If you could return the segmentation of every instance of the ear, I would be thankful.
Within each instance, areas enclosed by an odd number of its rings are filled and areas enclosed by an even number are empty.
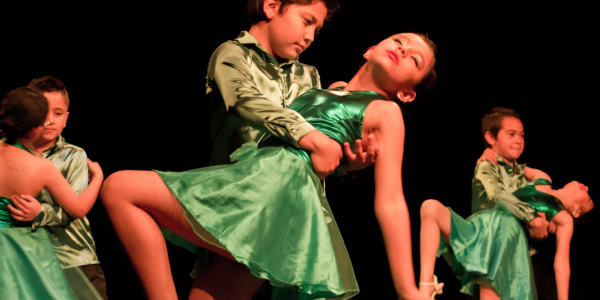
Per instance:
[[[484,135],[485,140],[486,140],[489,145],[493,146],[495,145],[497,141],[496,139],[490,131],[486,131]]]
[[[273,19],[279,12],[280,4],[281,4],[279,0],[265,0],[263,4],[263,10],[266,16],[269,20]]]
[[[573,217],[574,218],[578,218],[580,215],[580,209],[578,205],[574,205],[573,209],[570,212]]]
[[[412,90],[408,90],[410,91],[399,91],[397,94],[397,95],[402,102],[405,103],[409,103],[413,101],[416,97],[416,92]]]
[[[65,126],[64,126],[65,128],[68,120],[69,114],[69,113],[70,112],[66,112],[65,122]]]
[[[363,55],[364,58],[367,59],[369,58],[370,54],[375,48],[375,46],[371,46]]]

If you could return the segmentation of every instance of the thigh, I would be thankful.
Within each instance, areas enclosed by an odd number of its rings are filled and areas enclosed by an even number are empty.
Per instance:
[[[152,171],[146,171],[129,170],[112,173],[106,181],[102,193],[103,201],[120,213],[128,215],[129,218],[135,213],[141,210],[150,215],[158,225],[200,246],[223,255],[230,257],[228,252],[218,247],[208,243],[198,236],[195,232],[187,219],[179,202],[174,196],[158,174]]]

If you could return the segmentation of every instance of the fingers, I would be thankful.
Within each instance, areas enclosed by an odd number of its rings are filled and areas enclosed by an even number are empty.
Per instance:
[[[21,196],[16,195],[12,195],[10,198],[12,203],[20,210],[24,210],[27,203],[26,199],[25,201]]]
[[[355,159],[355,155],[352,151],[348,142],[345,142],[343,146],[344,148],[344,153],[348,159],[354,160]]]
[[[367,157],[370,157],[370,161],[371,163],[375,162],[376,157],[378,150],[378,145],[377,140],[374,134],[369,134],[367,138],[368,142],[367,149]]]
[[[15,216],[19,216],[19,217],[24,215],[24,212],[21,210],[16,208],[10,204],[7,205],[7,206],[10,211],[12,216],[15,217]]]

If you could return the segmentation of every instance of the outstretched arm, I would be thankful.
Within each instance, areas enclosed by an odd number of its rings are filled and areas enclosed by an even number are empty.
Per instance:
[[[567,300],[569,296],[570,268],[570,244],[573,232],[573,218],[568,213],[568,212],[564,210],[560,212],[553,218],[552,223],[556,226],[551,226],[551,231],[555,230],[556,234],[556,248],[554,264],[554,268],[557,288],[558,298],[560,300]]]
[[[363,136],[367,136],[372,133],[379,142],[378,158],[375,162],[375,213],[381,228],[391,270],[393,281],[397,292],[400,298],[415,298],[422,297],[418,292],[415,282],[412,255],[411,232],[409,214],[403,192],[401,171],[404,148],[404,123],[400,109],[395,103],[386,101],[373,101],[366,109],[363,127]]]

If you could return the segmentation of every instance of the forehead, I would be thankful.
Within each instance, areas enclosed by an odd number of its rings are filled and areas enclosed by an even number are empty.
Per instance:
[[[392,38],[400,38],[407,41],[411,47],[419,49],[423,55],[424,60],[428,63],[432,60],[433,56],[433,52],[430,47],[423,39],[420,35],[413,33],[400,33],[389,37]]]
[[[502,128],[500,129],[507,130],[523,131],[523,126],[522,122],[518,119],[514,117],[503,117],[502,124]]]
[[[44,92],[43,95],[47,98],[48,102],[50,108],[62,108],[66,110],[67,109],[66,102],[64,96],[61,92]]]
[[[321,26],[323,25],[324,21],[327,16],[328,11],[326,5],[321,1],[317,1],[310,4],[290,4],[283,9],[282,13],[285,14],[290,13],[303,14],[307,15],[316,19],[317,23]]]

